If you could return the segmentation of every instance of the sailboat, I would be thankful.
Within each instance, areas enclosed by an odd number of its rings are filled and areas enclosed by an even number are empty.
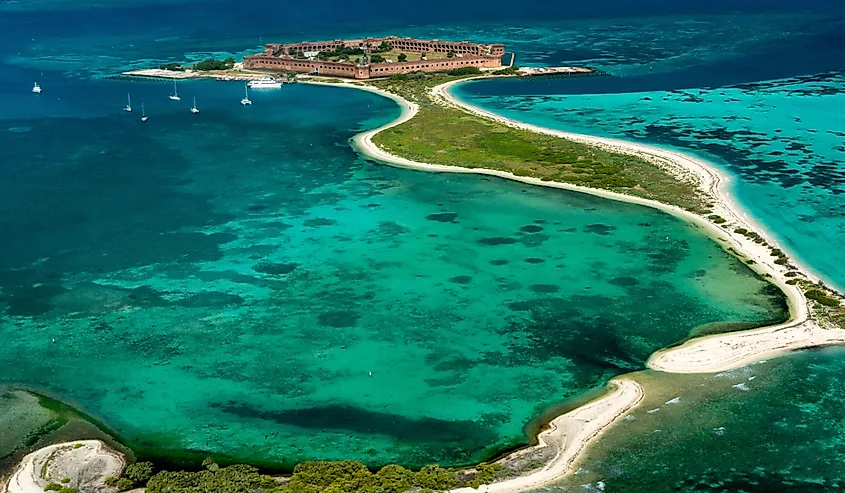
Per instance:
[[[196,106],[196,98],[194,97],[193,101],[193,105],[190,111],[192,112],[190,113],[196,114],[200,112],[198,108]]]
[[[36,94],[40,94],[41,92],[41,87],[37,84],[39,83],[35,82],[33,88],[32,87],[32,92]]]
[[[177,85],[177,84],[175,80],[174,81],[174,93],[169,96],[169,99],[178,101],[178,100],[182,99],[178,96]]]
[[[124,108],[123,110],[126,112],[132,112],[131,102],[131,98],[129,94],[127,94],[127,104]]]
[[[248,87],[245,83],[245,95],[243,99],[241,100],[241,104],[245,106],[247,105],[251,105],[252,103],[248,97]]]
[[[141,122],[145,122],[149,119],[148,118],[145,113],[144,105],[142,102],[142,113]]]

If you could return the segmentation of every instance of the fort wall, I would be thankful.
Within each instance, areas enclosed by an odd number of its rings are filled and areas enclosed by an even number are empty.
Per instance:
[[[284,44],[267,44],[262,54],[244,57],[244,67],[248,69],[263,69],[309,73],[358,79],[364,79],[416,72],[434,72],[466,67],[489,68],[501,67],[501,58],[504,54],[504,44],[483,45],[466,42],[455,42],[435,40],[423,40],[412,38],[387,37]],[[370,53],[384,42],[390,43],[394,50],[411,53],[437,52],[442,53],[455,52],[455,57],[442,59],[399,62],[385,62],[361,65],[349,61],[337,62],[303,58],[299,53],[313,53],[323,51],[334,51],[337,47],[359,48]]]

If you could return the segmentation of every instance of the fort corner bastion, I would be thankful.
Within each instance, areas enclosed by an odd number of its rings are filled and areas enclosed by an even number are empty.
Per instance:
[[[484,44],[392,37],[352,39],[317,42],[304,42],[288,44],[267,44],[262,53],[244,58],[244,69],[264,69],[333,76],[357,79],[366,79],[418,72],[437,72],[469,67],[500,69],[505,51],[504,44]]]

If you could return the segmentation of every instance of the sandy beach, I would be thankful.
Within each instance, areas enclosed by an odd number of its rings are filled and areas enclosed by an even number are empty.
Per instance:
[[[104,484],[105,478],[111,476],[118,478],[126,464],[122,455],[114,451],[99,440],[83,440],[52,445],[38,450],[26,456],[6,484],[6,493],[43,493],[45,487],[52,482],[74,488],[83,493],[112,490]],[[68,483],[62,483],[62,479],[69,479]]]
[[[452,490],[453,493],[487,492],[492,493],[513,493],[544,486],[574,471],[577,459],[586,445],[641,402],[644,394],[641,386],[635,381],[623,378],[610,380],[609,386],[614,386],[614,390],[598,399],[556,418],[548,424],[548,428],[538,435],[538,444],[511,454],[510,459],[534,453],[541,449],[550,448],[554,451],[553,457],[541,468],[526,475],[483,486],[478,489],[464,488]]]

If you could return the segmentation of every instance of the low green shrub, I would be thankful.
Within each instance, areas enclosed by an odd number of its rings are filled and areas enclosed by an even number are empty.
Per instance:
[[[817,302],[824,306],[833,307],[839,307],[841,303],[837,299],[827,295],[822,291],[818,289],[811,289],[807,291],[806,290],[805,295],[807,298]]]
[[[114,486],[120,491],[126,491],[135,488],[135,483],[127,478],[119,478],[116,482]]]

